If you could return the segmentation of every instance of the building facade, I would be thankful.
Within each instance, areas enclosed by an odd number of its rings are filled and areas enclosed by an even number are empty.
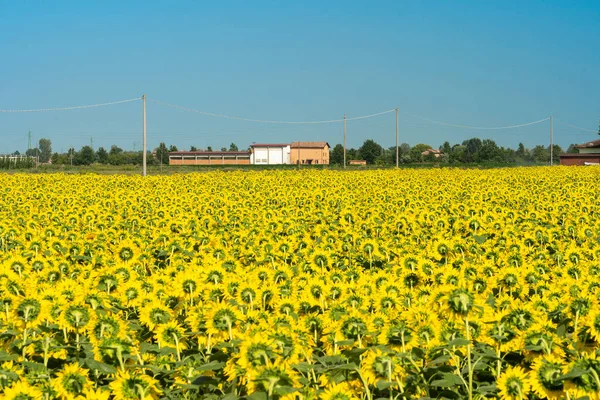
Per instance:
[[[250,163],[256,165],[267,165],[290,164],[290,144],[253,144],[250,146],[251,150]]]
[[[326,142],[293,142],[290,147],[290,160],[292,164],[329,164],[330,148],[329,144]]]
[[[560,155],[560,165],[591,165],[600,164],[600,140],[596,140],[575,146],[576,149],[578,149],[579,153],[565,153]]]
[[[174,152],[169,152],[169,165],[250,165],[250,160],[251,152],[247,151],[234,151],[230,152],[214,151],[178,151]]]

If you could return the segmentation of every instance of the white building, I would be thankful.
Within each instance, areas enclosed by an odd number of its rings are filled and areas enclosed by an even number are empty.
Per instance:
[[[256,165],[267,165],[286,164],[290,164],[290,144],[251,144],[251,150],[250,163]]]

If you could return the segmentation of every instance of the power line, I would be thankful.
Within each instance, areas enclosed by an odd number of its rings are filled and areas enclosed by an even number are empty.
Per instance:
[[[565,126],[576,129],[586,132],[590,132],[595,133],[599,132],[597,130],[593,130],[580,127],[566,123],[562,122],[559,121],[559,123]]]
[[[244,121],[250,122],[274,124],[324,124],[341,122],[345,119],[339,119],[315,121],[292,121],[270,120],[255,119],[207,112],[171,104],[157,100],[149,99],[150,101],[160,105],[189,112],[192,112],[204,115],[221,118]],[[370,118],[396,111],[394,109],[389,110],[367,115],[351,118],[347,118],[346,121]]]
[[[134,99],[129,99],[110,102],[102,103],[87,105],[83,105],[67,107],[52,108],[32,109],[0,109],[0,113],[23,113],[36,112],[59,111],[65,111],[70,110],[91,108],[100,107],[119,104],[131,102],[140,100],[140,98],[132,98]]]
[[[497,127],[482,127],[465,125],[455,124],[439,121],[424,117],[414,114],[406,112],[402,113],[419,119],[421,119],[433,123],[444,126],[459,128],[471,129],[478,130],[494,130],[511,129],[523,127],[532,125],[540,123],[546,121],[550,119],[550,116],[543,119],[516,125],[503,126]]]

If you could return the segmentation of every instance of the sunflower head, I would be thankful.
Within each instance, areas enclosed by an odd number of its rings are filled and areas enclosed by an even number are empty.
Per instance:
[[[472,293],[466,289],[459,288],[453,290],[448,294],[447,303],[449,308],[453,313],[457,315],[464,316],[468,315],[474,304],[474,297]]]
[[[523,400],[528,398],[527,395],[530,390],[529,380],[524,370],[520,367],[508,367],[499,378],[497,384],[499,391],[499,395],[502,400]]]

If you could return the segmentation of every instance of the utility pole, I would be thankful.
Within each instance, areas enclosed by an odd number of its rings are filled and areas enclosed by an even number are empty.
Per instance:
[[[551,114],[550,119],[550,165],[553,166],[553,118]]]
[[[399,166],[399,156],[398,137],[398,108],[395,109],[396,119],[396,161],[396,168],[400,167]]]
[[[32,149],[31,148],[31,132],[29,129],[28,134],[28,150]]]
[[[344,145],[343,164],[343,168],[346,168],[346,140],[347,136],[346,125],[346,114],[344,114]]]
[[[144,93],[142,97],[143,103],[143,137],[142,152],[143,150],[142,159],[143,163],[142,176],[146,176],[147,175],[146,154],[146,144],[147,146],[146,139],[146,96]]]
[[[93,137],[90,137],[90,146],[93,150]]]

